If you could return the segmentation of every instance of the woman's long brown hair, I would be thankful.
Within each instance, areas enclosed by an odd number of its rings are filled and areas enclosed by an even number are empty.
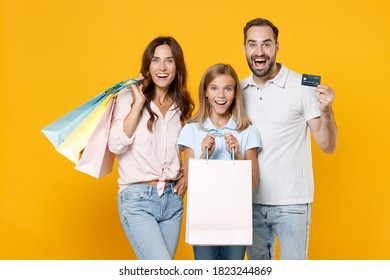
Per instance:
[[[156,48],[161,45],[168,45],[171,49],[176,66],[176,74],[174,79],[169,86],[168,94],[177,105],[181,112],[180,119],[182,126],[191,118],[192,112],[194,109],[194,103],[187,88],[187,72],[184,60],[183,52],[178,42],[172,37],[168,36],[166,37],[160,36],[151,41],[144,52],[142,60],[141,73],[145,78],[143,82],[144,88],[143,92],[146,98],[145,106],[150,115],[147,125],[149,131],[153,131],[153,124],[159,117],[151,110],[150,103],[152,102],[155,92],[155,84],[153,83],[151,75],[149,71],[149,67]]]

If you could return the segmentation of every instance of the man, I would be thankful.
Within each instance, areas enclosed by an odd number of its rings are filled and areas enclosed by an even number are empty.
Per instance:
[[[279,49],[278,36],[278,29],[269,20],[257,18],[248,22],[244,28],[244,51],[252,74],[241,82],[244,95],[245,108],[254,125],[258,127],[262,140],[263,148],[258,157],[259,173],[260,177],[259,184],[253,194],[253,246],[248,247],[248,259],[274,259],[274,246],[276,237],[278,237],[281,259],[307,259],[309,231],[311,218],[311,204],[313,200],[314,185],[311,154],[310,130],[318,146],[326,153],[333,153],[336,147],[337,131],[332,109],[335,93],[329,86],[319,85],[315,88],[301,85],[302,76],[290,70],[282,64],[276,62],[276,55]]]

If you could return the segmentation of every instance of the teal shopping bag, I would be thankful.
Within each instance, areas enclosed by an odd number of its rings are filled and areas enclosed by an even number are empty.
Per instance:
[[[52,144],[57,148],[76,127],[104,100],[107,95],[106,93],[102,93],[80,106],[65,115],[42,129],[42,131]]]
[[[87,102],[68,113],[42,129],[43,133],[56,148],[77,128],[90,113],[106,99],[107,95],[111,94],[115,94],[124,88],[132,84],[139,84],[139,81],[134,79],[129,79],[120,82],[111,87],[107,89],[102,93],[96,96]]]

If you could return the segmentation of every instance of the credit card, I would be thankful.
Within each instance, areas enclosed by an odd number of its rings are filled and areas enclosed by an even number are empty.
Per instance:
[[[320,84],[321,78],[321,76],[307,74],[303,74],[302,76],[302,80],[301,85],[307,86],[316,87]]]

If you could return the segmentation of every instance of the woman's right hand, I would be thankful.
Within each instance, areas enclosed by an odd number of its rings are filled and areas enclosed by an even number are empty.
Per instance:
[[[142,113],[142,110],[146,100],[145,94],[144,96],[143,91],[143,85],[141,84],[138,85],[134,84],[130,84],[129,86],[132,96],[133,102],[132,102],[130,111],[125,118],[123,123],[123,127],[124,131],[130,139],[133,135],[135,131]],[[138,81],[142,81],[144,79],[141,73],[137,79]]]
[[[132,84],[130,87],[132,93],[133,101],[132,108],[137,108],[142,109],[145,103],[146,99],[144,94],[143,93],[143,86],[142,84],[138,85]]]
[[[143,87],[142,83],[140,84],[131,84],[130,87],[132,93],[133,101],[132,108],[136,107],[137,108],[141,110],[142,110],[146,100],[146,98],[143,92]],[[142,74],[140,74],[138,78],[136,80],[140,81],[144,80],[144,78]]]
[[[213,134],[209,133],[208,132],[206,136],[202,141],[201,145],[202,153],[201,158],[205,158],[205,154],[207,148],[208,150],[208,157],[210,158],[215,149],[215,137]]]

